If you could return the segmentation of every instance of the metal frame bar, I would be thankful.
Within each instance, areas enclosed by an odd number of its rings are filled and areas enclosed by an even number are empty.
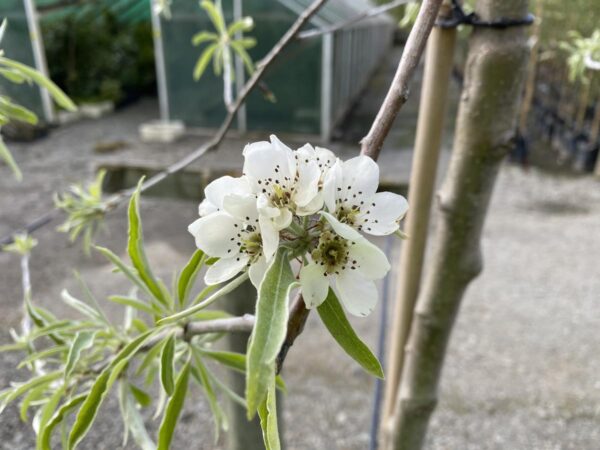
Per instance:
[[[330,33],[323,36],[322,42],[321,93],[321,139],[325,142],[330,142],[332,131],[332,98],[333,68],[333,34]]]
[[[170,116],[166,68],[165,69],[164,48],[162,38],[162,29],[159,14],[157,13],[156,0],[150,0],[152,30],[154,47],[155,62],[157,82],[157,88],[159,101],[160,119],[161,121],[166,122],[170,121]]]
[[[45,76],[48,77],[48,69],[39,24],[37,11],[33,0],[24,0],[24,5],[34,60],[35,68]],[[51,97],[49,93],[46,89],[39,87],[43,110],[46,121],[50,123],[54,122],[55,118],[55,112]]]

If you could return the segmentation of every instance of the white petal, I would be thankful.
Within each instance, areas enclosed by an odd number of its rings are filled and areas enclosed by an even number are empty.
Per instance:
[[[333,166],[337,159],[332,151],[328,149],[320,147],[316,147],[315,150],[319,165],[324,170]]]
[[[291,224],[293,216],[291,212],[287,208],[279,209],[279,215],[271,219],[271,220],[276,230],[282,230],[286,228]]]
[[[267,261],[271,260],[277,249],[279,244],[279,233],[274,226],[272,222],[269,218],[263,216],[259,216],[259,223],[262,241],[263,253]]]
[[[338,193],[338,198],[350,198],[348,195],[352,193],[356,194],[359,198],[369,198],[375,194],[379,183],[379,168],[376,162],[367,156],[361,155],[343,162],[342,166],[343,174],[343,181],[340,187],[342,191]]]
[[[204,278],[206,284],[209,285],[219,284],[232,278],[246,267],[249,260],[249,256],[245,254],[241,254],[237,257],[231,258],[222,258],[209,267]]]
[[[207,199],[205,199],[200,203],[199,208],[199,215],[202,217],[207,215],[218,211],[218,207],[216,206],[211,202]]]
[[[316,159],[316,154],[315,149],[308,143],[296,150],[296,153],[300,161],[305,161],[306,159],[311,160]]]
[[[296,183],[294,197],[293,199],[296,204],[301,207],[305,206],[313,200],[317,196],[321,172],[316,161],[310,161],[306,163],[303,161],[298,164],[298,179]]]
[[[290,149],[285,150],[282,143],[283,148],[273,145],[266,146],[262,145],[253,147],[247,147],[245,151],[245,159],[243,168],[243,172],[251,181],[256,192],[260,192],[266,185],[267,182],[274,183],[276,179],[281,184],[286,177],[292,181],[295,175],[295,161]],[[294,168],[293,172],[289,169],[292,164]]]
[[[245,158],[249,153],[250,153],[255,150],[260,149],[270,148],[271,147],[271,143],[267,141],[257,141],[259,142],[251,143],[247,144],[244,148],[242,153]]]
[[[312,262],[302,267],[300,271],[300,280],[302,295],[307,308],[310,309],[319,306],[324,301],[327,296],[329,288],[329,282],[321,265]]]
[[[264,194],[259,194],[257,201],[257,209],[260,215],[266,217],[270,218],[279,217],[280,213],[278,208],[272,206],[268,199]]]
[[[249,276],[252,283],[257,290],[258,290],[266,272],[268,265],[266,260],[264,256],[260,256],[254,263],[252,263],[249,269]]]
[[[296,162],[295,157],[292,150],[287,146],[280,141],[274,134],[270,136],[271,143],[273,147],[286,154],[287,161],[288,165],[286,170],[289,170],[289,174],[295,175],[296,169]]]
[[[254,225],[258,219],[257,202],[255,195],[244,195],[232,194],[225,196],[223,203],[223,209],[232,216],[242,221],[249,222]]]
[[[213,181],[206,186],[205,191],[205,196],[208,201],[218,208],[222,210],[224,197],[229,194],[249,194],[251,193],[249,181],[244,177],[235,178],[230,176],[223,176]]]
[[[358,223],[362,225],[362,231],[377,236],[388,235],[394,233],[399,227],[399,222],[404,216],[408,209],[408,203],[403,196],[389,192],[381,192],[375,194],[369,201],[368,205],[362,208],[360,212],[364,211],[357,219]],[[367,210],[370,214],[365,214]]]
[[[383,251],[363,237],[359,240],[355,241],[355,244],[350,246],[348,258],[352,261],[357,260],[357,271],[359,272],[367,278],[373,280],[381,279],[387,274],[390,269],[390,265],[386,255]]]
[[[343,180],[342,164],[340,160],[337,160],[331,168],[326,172],[323,183],[322,192],[325,204],[331,213],[335,212],[336,206],[336,196],[337,188],[340,187]]]
[[[323,208],[323,197],[320,192],[313,200],[306,205],[302,207],[297,207],[296,211],[296,215],[301,216],[305,216],[314,214],[318,211]]]
[[[240,222],[224,212],[217,212],[199,219],[189,225],[188,230],[194,237],[196,242],[196,246],[210,256],[219,257],[229,257],[233,254],[238,252],[237,245],[237,234],[241,226]]]
[[[346,224],[340,222],[333,216],[329,213],[325,212],[321,212],[321,214],[330,224],[335,232],[340,236],[346,239],[355,241],[357,240],[364,239],[360,233],[350,226]]]
[[[378,299],[378,293],[374,282],[363,277],[359,274],[344,271],[336,277],[336,286],[341,301],[350,314],[363,317],[369,315],[374,309]]]

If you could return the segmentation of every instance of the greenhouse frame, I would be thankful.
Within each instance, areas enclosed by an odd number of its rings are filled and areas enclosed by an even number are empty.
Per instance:
[[[348,22],[374,6],[368,0],[331,0],[310,20],[310,28],[317,31],[292,43],[265,74],[263,88],[253,91],[238,116],[237,127],[239,131],[267,131],[314,135],[320,135],[323,141],[329,141],[335,126],[341,121],[364,87],[380,61],[391,45],[395,24],[386,14],[367,18],[342,29],[326,32],[335,25]],[[201,29],[212,30],[211,25],[205,13],[187,0],[173,0],[171,7],[172,19],[154,19],[159,28],[155,34],[162,41],[155,47],[163,51],[163,55],[157,55],[157,65],[164,58],[164,80],[159,75],[159,93],[161,104],[161,120],[182,120],[188,127],[213,128],[220,124],[226,112],[221,96],[222,81],[208,69],[199,82],[194,82],[191,75],[200,50],[190,46],[192,36]],[[250,52],[252,59],[259,62],[291,25],[300,13],[309,6],[311,0],[244,0],[224,0],[222,7],[227,22],[249,16],[253,18],[256,27],[247,35],[255,37],[258,43]],[[241,90],[244,77],[242,62],[237,59],[236,64],[237,90]],[[275,103],[265,100],[264,89],[273,93],[276,99]],[[190,102],[190,98],[199,98],[198,102]]]
[[[289,45],[265,74],[258,87],[248,97],[245,106],[240,109],[235,126],[239,132],[262,131],[321,136],[323,141],[329,141],[335,128],[341,121],[366,85],[381,60],[391,45],[395,24],[391,18],[383,14],[352,22],[360,14],[374,7],[370,0],[329,0],[311,19],[302,39],[297,39]],[[192,36],[202,30],[212,31],[212,24],[196,0],[171,0],[171,18],[159,16],[153,0],[99,0],[89,3],[70,2],[63,0],[4,0],[0,6],[0,15],[9,18],[9,29],[3,45],[9,55],[48,74],[40,24],[58,20],[70,13],[83,14],[98,8],[109,8],[120,20],[152,22],[156,76],[161,122],[183,122],[188,129],[213,129],[219,126],[226,113],[222,97],[223,81],[209,67],[198,82],[193,79],[193,68],[203,49],[192,45]],[[309,4],[308,0],[222,0],[222,8],[227,22],[246,16],[254,18],[255,28],[245,35],[255,37],[258,44],[248,52],[255,63],[261,60]],[[0,82],[0,89],[14,96],[49,122],[54,122],[56,118],[52,103],[46,92],[28,85],[12,86]],[[241,59],[235,56],[235,89],[240,92],[246,75]],[[31,47],[21,45],[27,34],[31,39]],[[347,24],[338,30],[338,24]]]

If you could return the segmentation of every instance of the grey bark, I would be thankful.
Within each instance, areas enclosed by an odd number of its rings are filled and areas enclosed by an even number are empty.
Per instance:
[[[480,239],[495,180],[502,160],[511,148],[528,54],[526,30],[521,26],[505,29],[475,29],[470,38],[464,86],[457,121],[452,159],[444,185],[438,196],[440,218],[435,240],[435,251],[423,286],[419,296],[407,347],[401,385],[396,401],[393,431],[393,443],[389,448],[414,450],[422,447],[429,420],[437,401],[437,389],[448,342],[461,300],[468,285],[482,270]],[[527,11],[527,0],[478,0],[475,12],[484,20],[496,20],[504,17],[521,18]]]

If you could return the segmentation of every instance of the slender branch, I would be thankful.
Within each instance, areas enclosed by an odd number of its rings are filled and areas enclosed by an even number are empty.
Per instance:
[[[231,125],[237,113],[249,94],[258,83],[267,69],[296,36],[313,15],[324,5],[327,0],[315,0],[307,9],[303,11],[294,23],[269,52],[256,66],[256,70],[248,80],[241,90],[238,97],[229,110],[221,125],[213,137],[184,158],[169,166],[164,170],[149,178],[142,186],[141,190],[144,192],[165,180],[169,176],[180,171],[209,152],[214,150],[220,145]],[[30,232],[35,231],[56,218],[61,211],[53,210],[35,219],[31,224],[23,227]],[[107,200],[107,211],[115,208],[122,202],[133,194],[136,188],[130,188],[117,193]],[[0,240],[0,245],[12,244],[14,232]]]
[[[288,351],[294,343],[296,338],[302,333],[305,324],[311,311],[305,307],[305,304],[301,294],[297,294],[292,303],[289,314],[286,337],[278,355],[276,359],[276,373],[279,374],[281,372],[283,364],[287,355]]]
[[[175,337],[188,340],[195,336],[209,333],[230,332],[238,332],[249,333],[252,331],[255,321],[255,317],[250,314],[244,314],[243,316],[209,320],[189,322],[185,327],[181,327],[175,331]],[[158,334],[151,339],[142,347],[142,351],[147,351],[167,336],[173,332],[171,327]]]
[[[377,16],[410,2],[415,0],[396,0],[385,4],[369,9],[358,14],[348,20],[320,29],[313,29],[304,31],[298,34],[297,38],[301,40],[308,39],[316,37],[343,29],[369,18]]]
[[[381,150],[383,143],[389,132],[396,116],[400,109],[407,100],[409,95],[409,85],[421,58],[428,38],[443,0],[423,0],[418,16],[409,36],[394,78],[386,96],[368,134],[361,140],[361,153],[376,160]]]
[[[424,51],[426,42],[434,23],[443,0],[425,0],[422,5],[419,14],[409,36],[395,75],[386,97],[372,125],[371,130],[362,142],[361,153],[377,160],[383,143],[398,112],[405,102],[408,96],[408,86]],[[302,296],[298,294],[293,300],[288,321],[288,328],[286,337],[276,360],[277,372],[280,372],[290,347],[302,332],[310,311],[305,306]]]

